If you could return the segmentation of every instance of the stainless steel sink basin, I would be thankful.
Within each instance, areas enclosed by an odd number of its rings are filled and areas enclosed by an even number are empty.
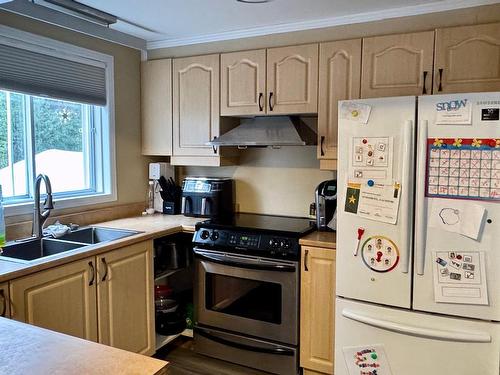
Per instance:
[[[21,260],[29,261],[52,255],[58,254],[67,251],[72,250],[86,246],[86,243],[80,243],[64,241],[56,239],[43,238],[41,239],[34,239],[21,242],[13,242],[7,243],[5,247],[2,248],[0,259],[3,257]]]
[[[110,241],[117,240],[126,237],[141,233],[136,231],[119,229],[99,227],[86,227],[71,232],[59,238],[62,240],[78,242],[88,244],[95,244]]]

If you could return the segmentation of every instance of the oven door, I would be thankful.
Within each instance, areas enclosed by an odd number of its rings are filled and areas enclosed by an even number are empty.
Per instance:
[[[261,259],[206,250],[195,247],[195,309],[196,313],[195,318],[198,324],[214,327],[247,335],[293,345],[298,345],[298,295],[299,271],[297,262]]]

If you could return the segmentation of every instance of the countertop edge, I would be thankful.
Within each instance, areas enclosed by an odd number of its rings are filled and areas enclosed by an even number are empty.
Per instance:
[[[163,228],[144,231],[135,235],[109,242],[99,244],[91,245],[83,249],[77,249],[64,253],[60,254],[60,257],[43,258],[39,260],[30,262],[25,262],[8,259],[0,259],[0,262],[7,264],[13,269],[0,274],[0,283],[6,282],[41,271],[102,254],[116,249],[161,237],[183,232],[186,233],[194,233],[195,229],[194,225],[180,223],[169,226],[167,223]],[[121,226],[116,223],[126,219],[120,219],[107,222],[93,224],[90,226],[103,227],[111,227],[116,228]],[[134,230],[136,229],[125,225],[120,228]]]

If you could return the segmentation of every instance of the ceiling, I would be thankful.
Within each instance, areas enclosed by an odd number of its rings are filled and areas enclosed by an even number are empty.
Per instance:
[[[144,1],[129,0],[77,0],[80,2],[119,17],[119,22],[111,27],[115,29],[148,40],[148,48],[158,48],[253,36],[355,23],[420,14],[494,3],[499,2],[494,0],[319,0],[272,0],[267,3],[253,4],[240,3],[235,0],[151,0]]]

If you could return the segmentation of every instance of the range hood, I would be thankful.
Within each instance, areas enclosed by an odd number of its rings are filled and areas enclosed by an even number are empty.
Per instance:
[[[236,146],[240,148],[253,147],[269,147],[294,146],[313,145],[317,143],[317,136],[311,125],[313,118],[304,118],[297,116],[268,116],[266,117],[242,118],[238,126],[205,144],[218,147],[223,146]]]

